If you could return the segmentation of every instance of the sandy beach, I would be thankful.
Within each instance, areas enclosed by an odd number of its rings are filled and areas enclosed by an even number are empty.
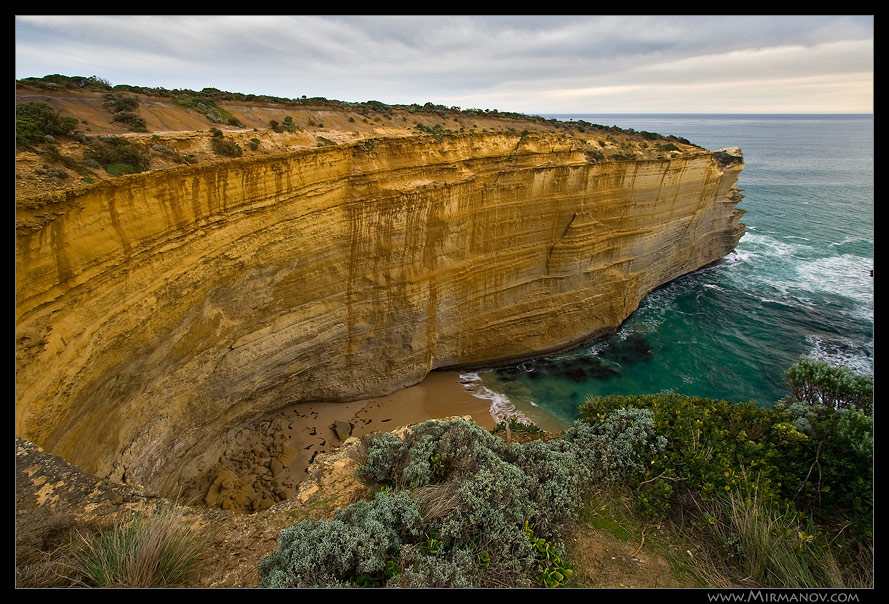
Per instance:
[[[359,437],[377,431],[391,431],[400,426],[453,416],[469,416],[484,429],[493,429],[499,421],[510,415],[513,408],[487,390],[469,373],[454,371],[437,371],[430,374],[420,383],[384,397],[344,403],[319,402],[293,404],[265,417],[243,432],[205,479],[189,487],[194,496],[210,506],[241,511],[258,511],[294,495],[310,464],[318,454],[331,451],[342,444],[349,436]],[[537,409],[520,407],[514,411],[548,431],[559,431],[564,427]]]

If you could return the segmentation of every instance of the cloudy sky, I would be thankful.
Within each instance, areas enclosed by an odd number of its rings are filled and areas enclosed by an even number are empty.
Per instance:
[[[51,74],[98,76],[112,83],[199,90],[203,87],[292,98],[304,95],[349,101],[378,100],[387,103],[432,103],[532,113],[872,113],[874,89],[874,16],[183,16],[18,16],[16,20],[16,79]]]

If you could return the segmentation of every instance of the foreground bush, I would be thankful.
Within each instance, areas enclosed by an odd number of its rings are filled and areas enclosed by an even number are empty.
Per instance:
[[[802,357],[785,372],[785,380],[791,392],[791,398],[813,406],[820,405],[835,410],[853,408],[871,416],[873,412],[873,379],[867,376],[858,375],[846,367],[832,365],[826,362],[806,357]]]
[[[389,433],[364,438],[364,461],[355,474],[385,488],[370,502],[361,502],[337,512],[332,521],[306,520],[282,531],[278,549],[263,561],[259,570],[262,587],[297,587],[349,585],[379,585],[409,587],[500,587],[557,586],[567,583],[572,573],[560,544],[589,483],[620,480],[628,471],[639,471],[665,444],[655,434],[651,414],[643,410],[622,410],[594,423],[579,422],[558,439],[508,444],[473,423],[461,420],[423,422],[402,438]]]
[[[586,420],[595,421],[620,409],[646,409],[653,415],[657,432],[668,440],[668,446],[642,471],[633,473],[628,481],[634,492],[637,510],[645,514],[695,518],[706,530],[702,535],[748,576],[754,567],[764,585],[777,587],[838,586],[857,583],[869,573],[873,532],[873,418],[853,408],[835,410],[828,405],[811,405],[791,398],[780,401],[771,409],[745,404],[664,393],[655,395],[598,397],[589,399],[579,409]],[[781,558],[773,566],[760,568],[766,550]]]

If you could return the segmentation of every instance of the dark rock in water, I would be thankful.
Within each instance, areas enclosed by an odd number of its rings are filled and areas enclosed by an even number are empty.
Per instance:
[[[517,372],[516,367],[496,367],[493,371],[497,377],[497,379],[503,382],[510,382],[515,381],[517,376]]]
[[[568,367],[564,373],[565,377],[567,377],[573,381],[579,383],[586,381],[587,377],[586,371],[581,367],[575,366],[577,365],[573,365]]]
[[[620,375],[620,371],[619,367],[612,363],[603,360],[597,357],[591,357],[587,369],[592,378],[604,380]]]
[[[607,346],[602,350],[601,355],[618,363],[628,363],[649,360],[652,356],[652,350],[644,335],[637,332],[632,332],[623,339],[615,337],[610,339]]]

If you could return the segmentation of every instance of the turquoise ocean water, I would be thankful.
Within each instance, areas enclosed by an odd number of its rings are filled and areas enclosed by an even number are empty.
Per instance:
[[[616,333],[566,353],[533,359],[525,363],[465,373],[468,390],[491,400],[494,417],[540,409],[566,424],[577,417],[577,407],[589,395],[656,393],[665,391],[768,405],[787,394],[782,373],[803,354],[849,367],[859,373],[873,375],[874,327],[874,124],[872,115],[579,115],[545,116],[679,136],[710,150],[739,145],[746,161],[738,185],[745,197],[737,207],[747,211],[742,220],[748,230],[732,254],[710,266],[665,285],[650,293]]]

